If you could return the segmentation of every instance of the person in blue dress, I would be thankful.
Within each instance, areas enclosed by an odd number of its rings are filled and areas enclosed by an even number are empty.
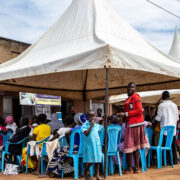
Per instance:
[[[89,179],[88,174],[89,169],[91,166],[91,165],[95,163],[96,167],[96,179],[98,180],[102,179],[101,178],[99,174],[100,168],[100,164],[102,161],[102,149],[100,141],[99,133],[102,129],[103,131],[103,126],[99,125],[100,124],[95,123],[95,120],[96,116],[94,111],[90,110],[87,115],[88,116],[88,120],[83,124],[81,128],[84,134],[85,134],[84,138],[83,153],[83,163],[85,163],[85,167],[84,174],[86,180],[88,180]]]

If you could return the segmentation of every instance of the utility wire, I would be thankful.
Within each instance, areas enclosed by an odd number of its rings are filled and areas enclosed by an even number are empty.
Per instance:
[[[179,18],[180,18],[180,16],[177,15],[167,10],[160,6],[149,0],[145,0],[148,2],[161,9],[176,17]],[[180,2],[179,0],[177,1]]]

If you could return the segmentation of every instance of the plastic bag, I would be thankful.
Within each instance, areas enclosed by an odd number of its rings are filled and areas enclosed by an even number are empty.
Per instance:
[[[8,175],[15,175],[19,174],[20,170],[20,166],[15,164],[8,164],[8,162],[5,166],[5,172],[4,170],[3,174]]]

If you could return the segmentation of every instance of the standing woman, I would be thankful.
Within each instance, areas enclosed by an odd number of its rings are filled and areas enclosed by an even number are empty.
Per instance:
[[[124,173],[128,174],[132,174],[133,173],[132,166],[132,154],[134,155],[135,161],[135,166],[134,173],[138,173],[140,172],[139,165],[139,149],[144,148],[148,148],[149,146],[148,140],[145,135],[144,122],[143,114],[143,110],[140,96],[136,93],[136,87],[135,83],[131,82],[128,84],[127,91],[128,97],[125,102],[124,107],[125,112],[118,113],[117,115],[123,117],[125,116],[126,120],[126,126],[124,140],[124,151],[126,154],[127,158],[128,168],[126,172]]]

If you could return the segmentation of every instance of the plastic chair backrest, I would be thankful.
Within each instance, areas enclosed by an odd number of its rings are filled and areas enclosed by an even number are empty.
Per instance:
[[[60,147],[64,147],[64,146],[68,145],[67,141],[65,136],[64,136],[60,138],[59,139]]]
[[[77,154],[82,154],[83,151],[82,147],[83,149],[83,133],[81,129],[82,128],[80,128],[75,130],[71,133],[70,138],[70,147],[69,154],[72,155],[73,155],[73,151],[75,143],[75,136],[77,136],[78,134],[79,138],[79,149]]]
[[[22,150],[25,146],[26,148],[26,144],[28,140],[28,137],[26,137],[20,141],[16,143],[12,143],[8,141],[9,142],[6,142],[5,148],[5,152],[8,152],[9,145],[15,145],[22,144]]]
[[[159,142],[158,146],[162,146],[163,138],[164,131],[168,132],[167,133],[167,135],[165,147],[169,147],[170,148],[172,144],[174,134],[175,126],[165,126],[165,127],[161,129],[160,134]]]
[[[41,141],[36,141],[36,144],[40,144],[44,142],[47,142],[50,136],[47,137]]]
[[[118,149],[118,144],[120,144],[122,129],[123,128],[119,125],[110,125],[107,127],[108,139],[108,151],[106,152],[111,153],[116,153]]]
[[[10,130],[6,133],[8,134],[2,134],[4,133],[0,132],[0,136],[1,134],[3,138],[3,145],[4,147],[6,143],[11,137],[13,132],[14,131]]]
[[[105,129],[103,127],[101,131],[99,131],[100,142],[101,144],[101,149],[103,147],[105,135]]]
[[[43,143],[42,147],[41,154],[46,154],[46,143],[48,140],[50,136],[47,137],[41,141],[37,141],[36,144],[40,144]],[[30,146],[28,144],[28,149],[30,152]]]

